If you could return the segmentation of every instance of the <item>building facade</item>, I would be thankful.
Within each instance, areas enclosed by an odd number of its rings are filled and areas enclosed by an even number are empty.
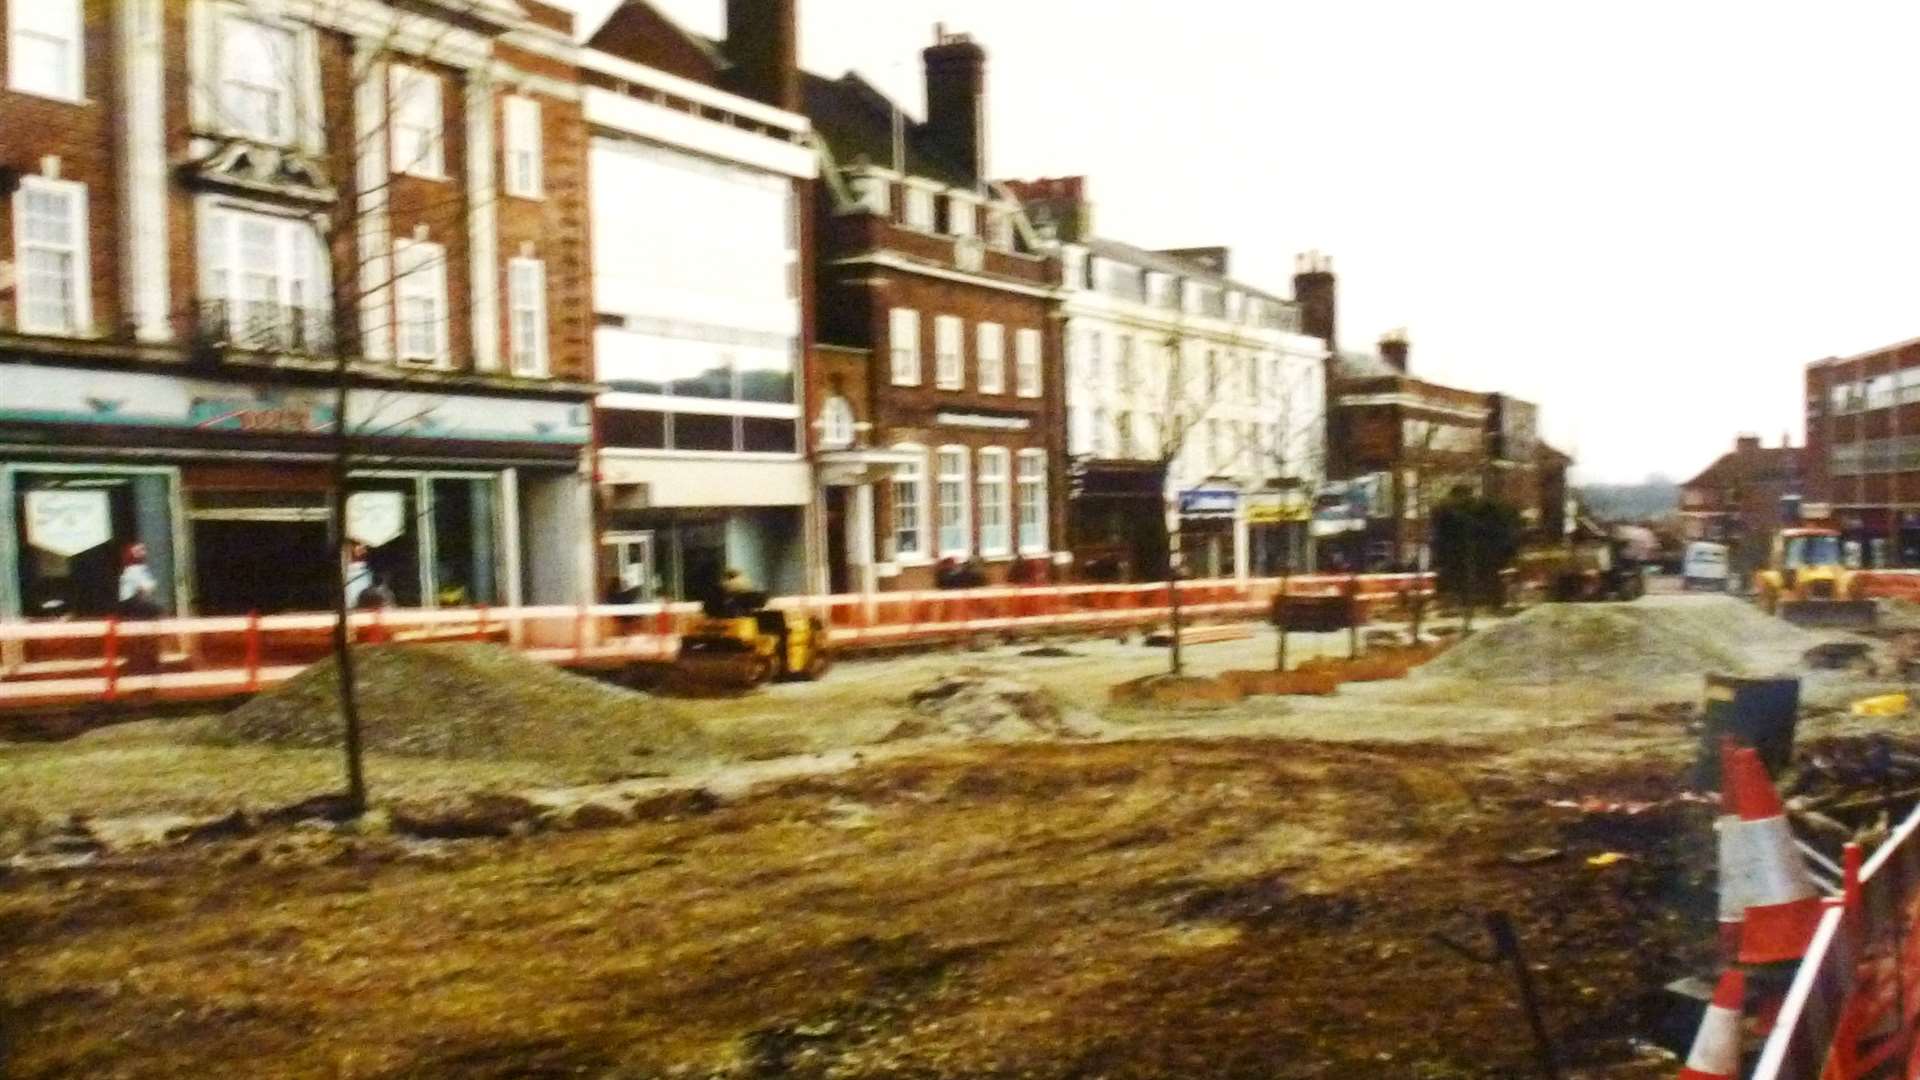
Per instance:
[[[1009,191],[988,181],[986,53],[968,37],[940,32],[924,54],[929,116],[917,120],[856,75],[805,78],[805,108],[821,138],[823,178],[816,204],[819,338],[837,360],[816,375],[816,430],[833,435],[817,445],[823,505],[837,544],[827,552],[827,577],[856,591],[1051,580],[1071,565],[1062,538],[1061,369],[1056,319],[1058,265]],[[845,418],[860,415],[853,399],[865,402],[864,429],[849,429]]]
[[[0,4],[0,196],[0,481],[0,617],[109,614],[125,599],[124,569],[144,556],[162,612],[232,614],[330,607],[333,464],[342,433],[352,454],[344,535],[362,546],[372,574],[400,606],[574,601],[584,595],[589,548],[582,456],[591,432],[584,163],[570,15],[530,0],[438,0],[399,8],[366,0],[299,6],[250,0],[3,0]]]
[[[682,31],[644,1],[617,7],[582,55],[594,243],[595,364],[604,390],[596,410],[601,582],[604,595],[627,600],[703,597],[713,591],[729,568],[776,595],[804,592],[818,584],[820,543],[805,436],[805,359],[811,346],[809,222],[817,164],[808,120],[800,114],[795,13],[792,0],[732,0],[728,6],[728,40],[715,44]]]
[[[1727,544],[1729,567],[1734,582],[1749,582],[1754,572],[1766,565],[1773,535],[1783,526],[1799,521],[1802,490],[1802,451],[1784,438],[1778,447],[1764,447],[1757,435],[1737,436],[1733,448],[1679,488],[1683,538]]]
[[[1809,365],[1806,371],[1806,440],[1802,463],[1806,517],[1835,525],[1868,566],[1920,567],[1920,338],[1844,358],[1828,358]]]
[[[1070,542],[1082,574],[1094,579],[1137,580],[1164,577],[1169,533],[1177,527],[1186,571],[1198,577],[1263,576],[1310,568],[1314,558],[1306,521],[1325,469],[1325,345],[1303,332],[1298,305],[1229,278],[1230,254],[1226,248],[1149,251],[1097,236],[1082,176],[1013,183],[1037,226],[1061,242]]]

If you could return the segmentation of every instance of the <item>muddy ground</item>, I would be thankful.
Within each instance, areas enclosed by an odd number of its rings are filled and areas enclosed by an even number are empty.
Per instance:
[[[101,855],[81,867],[0,871],[0,1076],[462,1077],[725,1078],[1517,1077],[1531,1075],[1532,1050],[1508,977],[1440,940],[1484,951],[1483,914],[1502,909],[1515,918],[1569,1075],[1613,1078],[1670,1076],[1676,1063],[1644,1047],[1667,1006],[1661,985],[1709,965],[1713,936],[1711,804],[1681,796],[1696,736],[1680,703],[1699,698],[1699,679],[1497,687],[1433,679],[1345,687],[1332,699],[1260,699],[1218,710],[1172,714],[1104,706],[1104,686],[1164,660],[1138,646],[1085,641],[1068,657],[1021,657],[1017,649],[844,665],[827,681],[716,703],[686,703],[711,745],[645,781],[688,793],[645,803],[638,821],[587,831],[431,843],[388,832],[282,825],[181,846]],[[6,788],[15,805],[108,812],[197,799],[203,810],[325,783],[316,751],[216,746],[152,725],[50,746],[0,749],[0,767],[41,786]],[[959,665],[982,663],[1030,679],[1095,725],[1086,737],[1009,742],[889,741],[910,689]],[[450,763],[393,759],[375,777],[418,791],[561,782],[563,775],[516,762]],[[1859,729],[1831,705],[1880,684],[1857,673],[1809,679],[1807,735]],[[1194,649],[1201,670],[1270,663],[1271,638]]]

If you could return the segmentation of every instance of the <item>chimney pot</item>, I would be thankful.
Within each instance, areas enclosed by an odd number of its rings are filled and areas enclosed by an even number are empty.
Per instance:
[[[801,108],[798,48],[797,0],[726,0],[726,38],[723,48],[731,66],[727,74],[731,90],[786,111],[797,111]]]

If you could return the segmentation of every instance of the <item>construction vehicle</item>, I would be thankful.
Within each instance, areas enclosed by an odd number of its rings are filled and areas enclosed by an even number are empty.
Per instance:
[[[821,620],[806,613],[768,607],[765,592],[720,593],[704,602],[702,618],[682,635],[676,672],[683,682],[697,686],[753,688],[777,678],[816,680],[825,674],[831,663],[826,630]]]
[[[1877,616],[1876,604],[1860,596],[1856,571],[1845,564],[1840,534],[1831,528],[1795,527],[1780,530],[1773,539],[1768,566],[1755,573],[1755,589],[1761,609],[1800,626],[1871,628]]]
[[[1616,536],[1600,535],[1581,538],[1567,547],[1527,553],[1522,557],[1518,568],[1521,578],[1543,586],[1547,599],[1558,602],[1633,601],[1645,594],[1646,563],[1632,552],[1630,541]]]

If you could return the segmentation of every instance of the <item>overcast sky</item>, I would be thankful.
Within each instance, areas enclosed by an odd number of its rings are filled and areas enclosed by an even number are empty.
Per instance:
[[[1911,68],[1920,4],[1622,1],[1601,5],[1417,0],[801,0],[803,63],[827,75],[854,68],[920,110],[920,54],[938,20],[971,33],[989,50],[990,161],[999,176],[1089,175],[1100,233],[1147,247],[1231,245],[1238,278],[1285,293],[1297,251],[1328,251],[1339,275],[1341,346],[1366,347],[1392,327],[1408,327],[1415,373],[1474,389],[1508,391],[1541,402],[1546,435],[1576,456],[1586,479],[1634,479],[1658,471],[1684,480],[1745,431],[1800,440],[1804,363],[1920,335],[1920,167]],[[719,35],[723,0],[658,0],[659,8],[695,31]],[[573,0],[594,23],[616,0]]]

